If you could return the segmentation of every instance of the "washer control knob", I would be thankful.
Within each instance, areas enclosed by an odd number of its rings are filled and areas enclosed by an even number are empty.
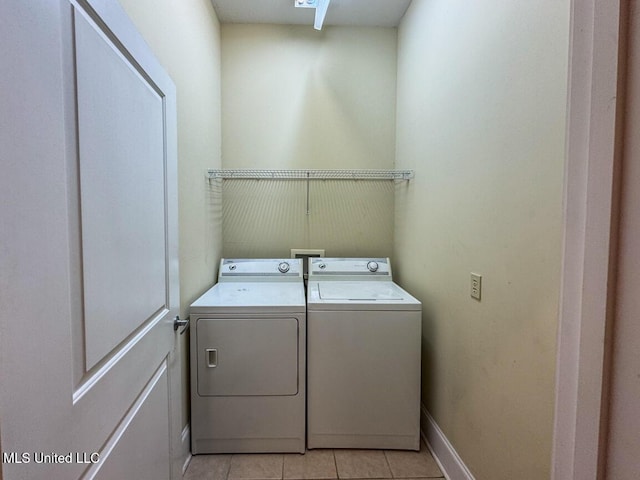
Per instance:
[[[319,266],[320,269],[324,269],[326,268],[326,264],[324,263],[320,263]]]
[[[231,271],[235,270],[237,266],[234,264],[230,264],[228,267],[229,270]]]
[[[373,261],[369,261],[367,264],[367,267],[370,272],[375,272],[378,270],[379,266],[377,262]]]
[[[278,265],[278,269],[281,273],[285,273],[289,271],[290,267],[290,266],[288,262],[282,262]]]

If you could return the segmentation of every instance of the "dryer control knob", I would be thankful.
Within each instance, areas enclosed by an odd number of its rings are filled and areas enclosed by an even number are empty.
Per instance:
[[[230,264],[228,267],[229,270],[232,271],[236,269],[236,265],[234,264]]]
[[[326,268],[326,264],[325,263],[321,263],[320,265],[319,263],[319,267],[320,269],[324,269]]]
[[[373,261],[369,261],[367,264],[367,267],[370,272],[375,272],[378,270],[379,266],[377,262]]]
[[[290,267],[289,263],[285,262],[281,262],[278,267],[278,269],[281,273],[285,273],[289,271]]]

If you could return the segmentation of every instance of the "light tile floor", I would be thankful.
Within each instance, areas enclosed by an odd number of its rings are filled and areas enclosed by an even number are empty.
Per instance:
[[[420,452],[385,450],[309,450],[304,455],[296,454],[245,454],[195,455],[192,460],[182,480],[312,480],[351,479],[420,479],[443,478],[442,473],[426,446],[422,443]]]

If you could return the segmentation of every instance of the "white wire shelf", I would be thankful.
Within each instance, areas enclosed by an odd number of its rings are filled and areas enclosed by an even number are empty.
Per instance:
[[[208,169],[206,174],[208,179],[255,179],[286,180],[407,180],[414,179],[414,170],[408,170],[329,170],[301,169],[281,170],[259,169]]]

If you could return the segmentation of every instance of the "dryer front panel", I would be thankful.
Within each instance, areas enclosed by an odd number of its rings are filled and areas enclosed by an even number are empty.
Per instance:
[[[298,348],[299,326],[297,318],[198,318],[197,323],[197,387],[199,396],[275,396],[296,395],[298,391]]]

